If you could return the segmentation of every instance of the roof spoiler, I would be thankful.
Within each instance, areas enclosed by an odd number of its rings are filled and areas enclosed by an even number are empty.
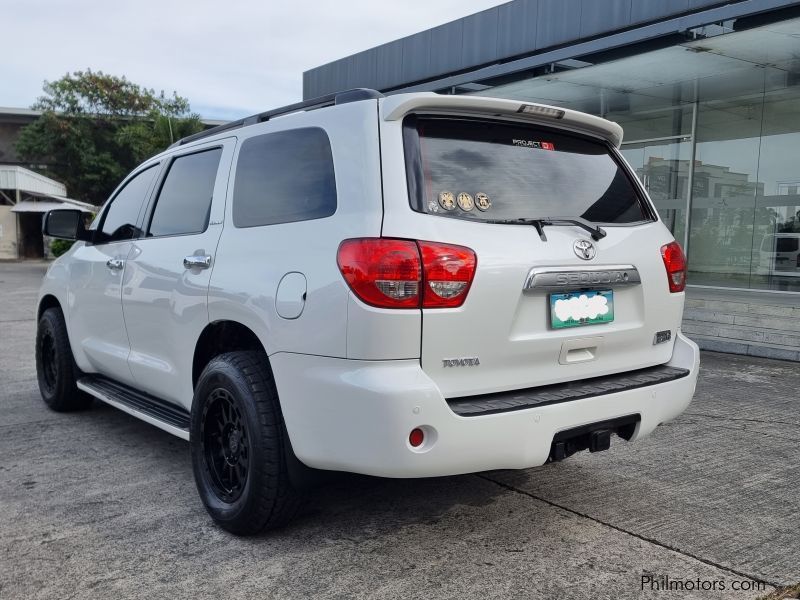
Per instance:
[[[382,118],[387,121],[399,120],[409,113],[422,111],[468,113],[487,113],[498,116],[505,115],[518,117],[545,125],[551,124],[603,138],[615,147],[619,147],[623,137],[622,127],[615,123],[602,118],[576,111],[542,104],[490,97],[469,95],[444,95],[433,93],[409,93],[389,96],[382,101]]]

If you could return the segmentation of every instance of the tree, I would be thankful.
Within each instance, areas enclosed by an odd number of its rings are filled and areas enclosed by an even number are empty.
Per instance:
[[[97,204],[104,202],[123,177],[140,162],[164,149],[177,139],[202,130],[203,126],[196,114],[191,113],[188,100],[174,93],[170,96],[140,86],[125,79],[89,69],[68,74],[55,82],[44,82],[43,94],[31,108],[42,111],[41,117],[22,130],[17,145],[18,154],[26,161],[48,163],[48,171],[65,183],[70,196]]]

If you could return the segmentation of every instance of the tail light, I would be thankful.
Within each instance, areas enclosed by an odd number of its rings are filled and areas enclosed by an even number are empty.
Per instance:
[[[383,238],[363,238],[344,241],[339,247],[337,260],[340,271],[353,292],[365,303],[382,308],[436,308],[457,307],[463,304],[475,273],[477,260],[474,251],[465,247],[441,243]]]
[[[670,292],[674,293],[684,291],[686,283],[686,271],[687,267],[685,255],[679,243],[674,241],[661,247],[661,254],[666,269]]]
[[[461,305],[465,299],[476,270],[476,255],[471,249],[459,246],[419,241],[418,244],[422,258],[424,276],[422,306],[426,308],[447,307],[456,307]]]
[[[344,241],[339,247],[337,259],[340,270],[351,289],[365,303],[375,306],[389,308],[417,308],[419,304],[419,292],[421,276],[421,265],[419,253],[416,243],[412,241],[378,238],[374,239],[353,239]]]

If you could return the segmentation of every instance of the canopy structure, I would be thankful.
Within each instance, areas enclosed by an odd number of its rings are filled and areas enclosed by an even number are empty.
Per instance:
[[[41,232],[42,215],[50,210],[78,209],[85,213],[92,213],[98,210],[94,205],[69,198],[64,184],[46,176],[16,165],[0,165],[0,259],[39,258],[46,256],[48,251]]]
[[[66,185],[50,178],[19,166],[0,165],[0,190],[12,190],[38,196],[53,196],[66,197]],[[13,199],[5,198],[12,203],[16,203],[19,199]]]
[[[11,212],[16,213],[44,213],[53,210],[78,209],[86,213],[93,213],[99,209],[93,205],[67,198],[53,196],[48,200],[24,200],[17,203],[11,208]]]

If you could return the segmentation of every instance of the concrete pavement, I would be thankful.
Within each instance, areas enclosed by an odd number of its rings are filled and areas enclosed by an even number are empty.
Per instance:
[[[274,598],[753,598],[771,587],[800,580],[798,524],[800,466],[798,364],[706,353],[696,399],[686,414],[645,440],[629,445],[617,440],[610,452],[577,455],[563,462],[521,472],[508,471],[428,480],[383,480],[344,475],[313,494],[299,519],[287,529],[250,539],[238,539],[213,526],[194,490],[187,443],[100,403],[87,412],[64,415],[48,412],[38,396],[33,359],[35,296],[42,265],[0,262],[0,598]],[[659,582],[682,582],[684,592],[641,589],[643,577]],[[714,585],[714,592],[686,590]],[[735,583],[751,589],[733,591]]]

